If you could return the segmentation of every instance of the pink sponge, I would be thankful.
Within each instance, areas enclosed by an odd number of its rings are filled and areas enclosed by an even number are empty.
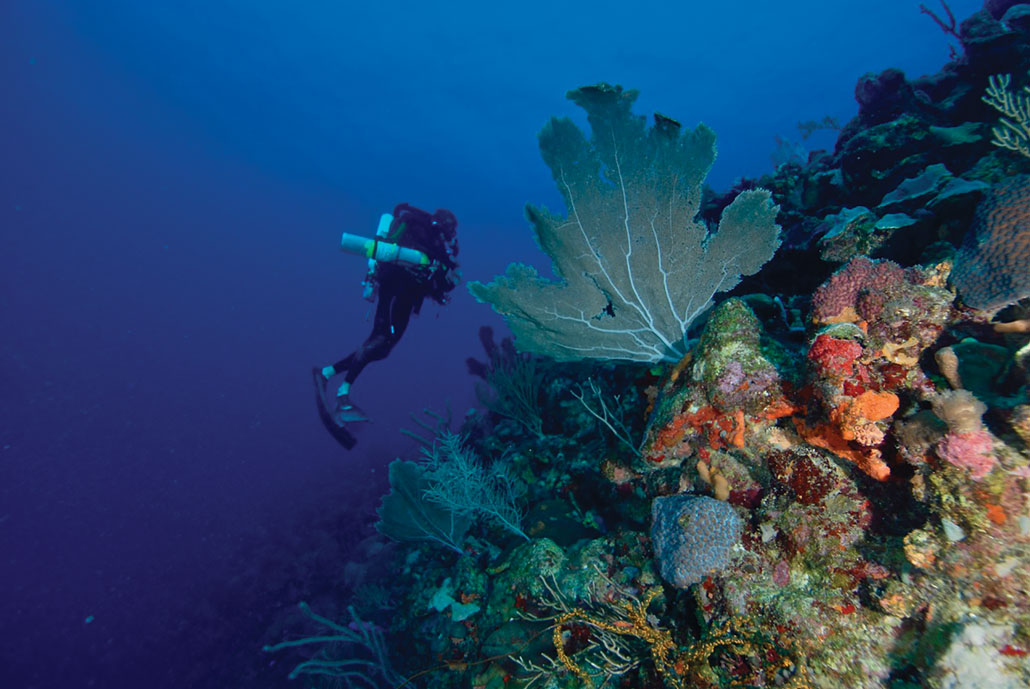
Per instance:
[[[979,480],[988,474],[997,462],[993,452],[993,440],[990,434],[982,429],[973,432],[963,433],[948,433],[936,444],[936,449],[939,456],[953,465],[968,469],[972,478]]]
[[[870,292],[878,298],[881,307],[885,291],[895,290],[906,282],[906,271],[898,265],[890,261],[871,260],[863,256],[852,259],[849,263],[839,270],[814,292],[812,300],[813,316],[816,322],[826,322],[840,315],[848,306],[858,308],[860,303],[870,304]],[[863,319],[869,320],[876,317],[875,313],[860,313]]]

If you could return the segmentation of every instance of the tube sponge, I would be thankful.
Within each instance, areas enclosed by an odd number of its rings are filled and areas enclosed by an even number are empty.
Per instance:
[[[931,404],[935,414],[948,425],[949,431],[956,434],[964,434],[983,430],[982,416],[986,411],[986,405],[975,397],[972,393],[963,389],[958,390],[946,391],[934,398]]]

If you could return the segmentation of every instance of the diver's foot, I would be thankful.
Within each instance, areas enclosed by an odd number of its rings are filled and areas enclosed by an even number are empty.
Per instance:
[[[312,370],[313,379],[315,383],[316,387],[318,387],[320,391],[324,391],[326,387],[328,380],[324,375],[324,369],[317,367],[313,367]]]
[[[334,415],[334,420],[341,424],[369,421],[369,417],[356,405],[350,400],[348,395],[337,396],[337,406]]]

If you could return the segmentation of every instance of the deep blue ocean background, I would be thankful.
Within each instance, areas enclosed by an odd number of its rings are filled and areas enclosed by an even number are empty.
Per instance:
[[[797,122],[832,115],[843,124],[855,113],[854,84],[862,73],[899,66],[911,77],[936,71],[949,59],[948,38],[911,0],[756,2],[449,2],[92,1],[2,0],[0,9],[0,688],[287,686],[284,665],[260,653],[263,635],[295,602],[333,596],[362,555],[353,546],[370,532],[389,460],[416,452],[401,430],[423,408],[463,415],[476,401],[464,358],[482,355],[476,330],[502,322],[462,289],[448,308],[427,304],[389,360],[370,366],[352,392],[374,419],[348,454],[326,434],[315,413],[308,371],[342,357],[367,335],[369,304],[361,299],[362,260],[336,251],[340,232],[372,234],[379,216],[401,201],[457,214],[465,279],[488,280],[514,259],[549,267],[522,215],[525,202],[561,207],[535,136],[551,114],[583,119],[563,93],[602,80],[641,90],[637,113],[661,112],[691,126],[702,120],[718,133],[719,158],[708,182],[723,191],[737,178],[770,172],[777,136],[798,141]],[[950,0],[959,20],[980,8],[979,0]],[[833,134],[823,133],[804,143],[809,148],[833,146]]]

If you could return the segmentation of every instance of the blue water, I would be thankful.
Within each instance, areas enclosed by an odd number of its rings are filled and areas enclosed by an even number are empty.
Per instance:
[[[853,88],[860,74],[896,66],[912,77],[938,70],[948,60],[948,38],[909,0],[700,3],[551,2],[485,3],[203,1],[167,3],[4,0],[0,10],[0,688],[284,686],[283,672],[258,650],[279,609],[332,593],[385,488],[385,464],[414,450],[401,431],[423,407],[462,415],[475,401],[464,359],[481,355],[476,329],[501,322],[462,290],[446,309],[428,303],[389,360],[370,366],[353,391],[374,420],[347,454],[321,429],[311,397],[309,367],[335,361],[365,338],[369,305],[360,298],[362,261],[335,251],[340,231],[372,234],[379,215],[401,201],[457,214],[465,278],[487,280],[515,259],[548,268],[521,213],[526,202],[561,207],[536,147],[536,133],[552,114],[581,118],[564,91],[603,80],[641,90],[637,113],[661,112],[691,126],[703,120],[718,132],[720,156],[708,182],[723,190],[739,177],[768,173],[776,136],[799,140],[796,122],[832,115],[843,124],[854,114]],[[949,2],[960,20],[980,7],[975,0]],[[805,146],[832,147],[833,136],[824,132]]]

